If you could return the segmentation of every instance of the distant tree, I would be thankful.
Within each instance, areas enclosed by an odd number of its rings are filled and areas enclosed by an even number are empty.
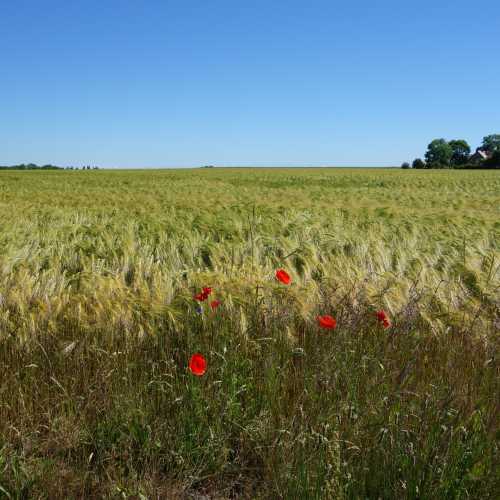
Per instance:
[[[403,164],[402,162],[401,168],[404,169],[408,169],[410,168],[410,164],[408,162],[404,162]]]
[[[426,164],[425,163],[422,159],[418,158],[417,158],[413,161],[412,166],[415,169],[422,169],[426,168]]]
[[[481,149],[482,149],[491,153],[496,153],[494,152],[500,151],[500,134],[493,134],[484,137]]]
[[[451,140],[448,144],[452,149],[451,164],[454,166],[458,166],[466,164],[469,158],[470,153],[471,149],[468,143],[464,140]]]
[[[425,157],[428,168],[449,168],[453,154],[453,148],[449,145],[445,139],[434,139],[428,146],[427,152],[425,153]]]

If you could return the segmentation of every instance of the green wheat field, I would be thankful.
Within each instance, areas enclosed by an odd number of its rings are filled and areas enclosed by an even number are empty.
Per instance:
[[[0,497],[16,499],[40,498],[333,499],[497,499],[500,486],[499,450],[500,238],[500,172],[491,171],[408,171],[394,169],[213,169],[192,170],[20,172],[0,172]],[[192,353],[201,353],[207,362],[205,375],[195,377],[188,366]],[[211,299],[221,301],[217,310],[192,298],[204,287],[212,287]],[[329,314],[338,322],[334,330],[319,329],[316,316]],[[293,280],[286,286],[275,279],[276,269],[285,269]],[[382,328],[375,313],[382,309],[390,316],[391,328]]]

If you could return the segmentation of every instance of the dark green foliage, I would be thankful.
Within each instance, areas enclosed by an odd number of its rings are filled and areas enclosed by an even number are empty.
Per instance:
[[[414,160],[413,164],[413,168],[425,168],[438,169],[449,168],[462,169],[485,168],[499,168],[500,162],[497,155],[500,154],[500,134],[493,134],[484,137],[482,146],[476,151],[481,151],[493,155],[484,161],[479,155],[470,157],[471,149],[467,141],[461,139],[451,140],[448,142],[444,139],[435,139],[429,145],[425,154],[426,164],[419,159]]]
[[[31,163],[29,164],[22,164],[10,166],[0,166],[0,170],[35,170],[39,169],[48,170],[61,170],[64,168],[48,164],[41,167],[35,164]]]
[[[491,153],[498,152],[500,151],[500,134],[493,134],[491,135],[485,136],[483,139],[482,145],[482,149]]]
[[[41,166],[31,163],[29,164],[23,164],[8,166],[0,166],[0,170],[73,170],[75,167],[61,167],[49,164]],[[84,169],[90,170],[91,168],[90,166],[85,166],[81,169],[86,170]],[[97,170],[99,167],[95,166],[91,169]]]
[[[425,163],[422,159],[418,158],[413,161],[412,166],[415,169],[422,169],[426,168],[426,164]]]
[[[452,140],[448,143],[452,149],[451,166],[458,166],[466,164],[468,160],[471,150],[469,144],[464,140]]]
[[[484,162],[484,166],[487,168],[491,168],[498,169],[500,168],[500,149],[495,151],[494,151],[491,157]]]
[[[453,154],[453,148],[449,145],[445,139],[434,139],[428,146],[428,148],[425,154],[425,157],[428,168],[449,168]]]
[[[408,162],[404,162],[401,166],[402,169],[408,169],[410,168],[410,164]]]

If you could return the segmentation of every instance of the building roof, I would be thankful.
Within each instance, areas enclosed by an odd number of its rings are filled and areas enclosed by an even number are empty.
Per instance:
[[[471,156],[475,157],[479,157],[485,160],[489,159],[492,155],[491,153],[482,149],[478,148],[477,147],[475,154]]]

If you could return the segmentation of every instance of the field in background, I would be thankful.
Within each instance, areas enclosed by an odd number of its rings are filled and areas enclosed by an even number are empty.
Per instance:
[[[221,498],[493,498],[498,487],[500,282],[500,174],[494,171],[409,171],[385,169],[206,169],[165,171],[1,172],[0,182],[0,496],[50,498],[87,496],[164,498],[216,494]],[[222,305],[214,312],[206,305],[200,315],[192,296],[203,286],[211,286]],[[209,364],[205,377],[196,378],[186,370],[191,353],[204,353]],[[336,331],[319,331],[315,316],[330,313],[338,320]],[[284,287],[273,278],[278,266],[289,270],[293,284]],[[389,330],[379,327],[374,312],[384,308],[394,323]]]

